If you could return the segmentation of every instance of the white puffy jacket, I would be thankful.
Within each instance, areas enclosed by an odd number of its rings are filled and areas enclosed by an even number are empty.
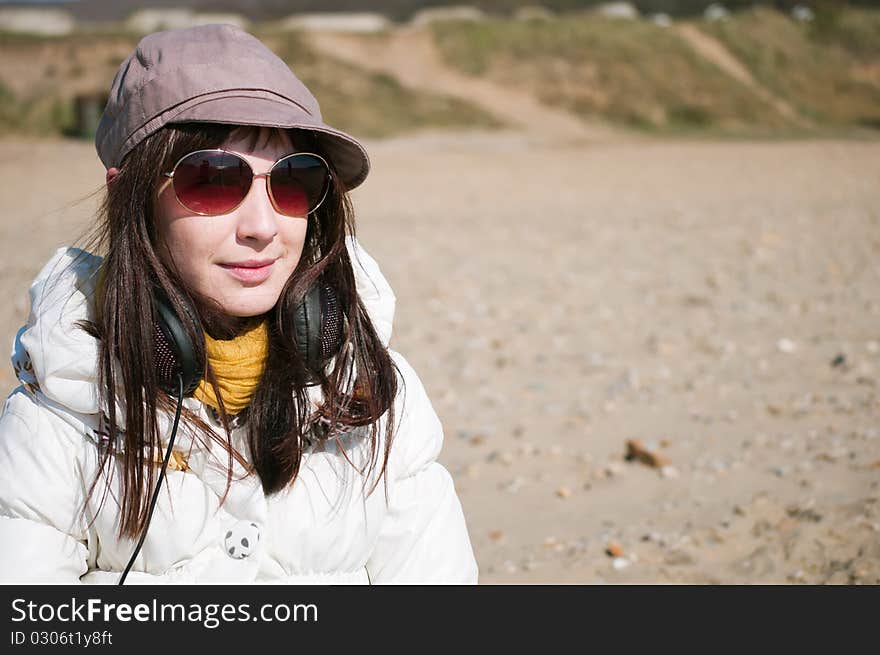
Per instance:
[[[346,460],[345,455],[361,466],[366,460],[369,445],[355,433],[305,449],[298,478],[285,491],[266,497],[255,474],[243,479],[244,470],[235,462],[232,483],[223,505],[219,504],[226,486],[227,455],[217,444],[206,444],[181,428],[175,438],[175,450],[144,544],[125,583],[279,583],[302,584],[410,583],[476,583],[478,572],[460,503],[449,472],[436,461],[443,439],[442,427],[417,374],[400,354],[389,351],[403,375],[395,405],[395,435],[388,464],[388,504],[382,482],[366,497],[376,472],[364,487],[363,478]],[[94,316],[93,283],[99,258],[75,249],[60,249],[44,268],[31,287],[31,315],[14,342],[13,363],[21,383],[7,399],[0,422],[0,583],[116,583],[135,546],[135,541],[116,539],[121,484],[118,468],[101,511],[97,511],[105,491],[104,477],[95,488],[84,517],[80,510],[98,466],[97,341],[72,323]],[[385,345],[389,342],[396,299],[376,263],[352,237],[347,243],[356,274],[357,288]],[[200,401],[190,397],[183,402],[210,425],[218,425]],[[232,432],[233,444],[247,458],[243,427]],[[172,417],[160,413],[164,452]],[[384,415],[380,422],[379,469],[384,449]]]

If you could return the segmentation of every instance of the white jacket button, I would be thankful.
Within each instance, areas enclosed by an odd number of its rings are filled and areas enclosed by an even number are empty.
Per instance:
[[[243,559],[251,555],[256,549],[260,540],[260,528],[256,523],[242,520],[238,522],[225,533],[224,539],[225,551],[232,559]]]

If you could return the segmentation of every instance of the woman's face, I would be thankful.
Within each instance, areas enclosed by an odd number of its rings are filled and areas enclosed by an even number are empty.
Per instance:
[[[270,310],[276,303],[284,286],[299,262],[306,234],[307,219],[291,217],[277,213],[270,200],[267,190],[267,177],[254,178],[246,199],[234,210],[219,216],[204,216],[192,213],[177,201],[171,184],[166,184],[160,192],[156,220],[160,256],[171,260],[187,285],[197,292],[218,302],[227,314],[239,317],[255,316]],[[276,160],[295,151],[288,133],[262,128],[255,148],[250,151],[247,137],[232,137],[224,144],[223,149],[236,153],[248,161],[255,175],[269,171]]]

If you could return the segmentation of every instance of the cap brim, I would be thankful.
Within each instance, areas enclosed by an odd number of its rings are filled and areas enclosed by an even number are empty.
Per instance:
[[[190,105],[165,123],[202,122],[303,129],[314,132],[320,147],[340,178],[349,190],[356,188],[364,181],[370,171],[370,161],[365,148],[357,139],[342,131],[331,127],[311,115],[294,103],[262,96],[258,90],[247,95],[240,94],[213,96],[197,104]]]

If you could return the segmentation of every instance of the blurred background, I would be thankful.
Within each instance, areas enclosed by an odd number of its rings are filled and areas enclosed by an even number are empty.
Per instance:
[[[696,0],[641,0],[634,2],[559,0],[538,6],[526,0],[487,0],[466,5],[415,0],[364,2],[341,0],[206,0],[194,2],[116,0],[0,1],[0,100],[0,130],[86,136],[94,128],[114,69],[143,33],[209,22],[233,22],[264,38],[316,91],[329,119],[362,136],[386,137],[432,126],[496,127],[517,118],[516,109],[497,106],[492,97],[473,96],[453,82],[456,74],[524,93],[541,103],[587,121],[598,120],[651,133],[694,133],[720,135],[838,134],[880,129],[876,68],[880,51],[880,1],[819,1],[815,2],[732,0],[722,4]],[[431,55],[438,70],[411,71]]]
[[[399,298],[392,347],[404,354],[421,376],[445,428],[446,442],[440,458],[455,476],[484,583],[880,583],[880,109],[880,2],[645,0],[630,2],[486,0],[474,3],[235,0],[192,2],[105,0],[0,2],[0,294],[0,342],[8,344],[29,315],[28,285],[52,252],[89,229],[103,189],[104,171],[91,142],[116,69],[145,33],[203,23],[236,23],[256,35],[285,60],[315,94],[327,122],[366,140],[374,167],[366,183],[353,193],[360,241],[379,263]],[[0,386],[8,393],[17,383],[11,366],[0,368]]]

